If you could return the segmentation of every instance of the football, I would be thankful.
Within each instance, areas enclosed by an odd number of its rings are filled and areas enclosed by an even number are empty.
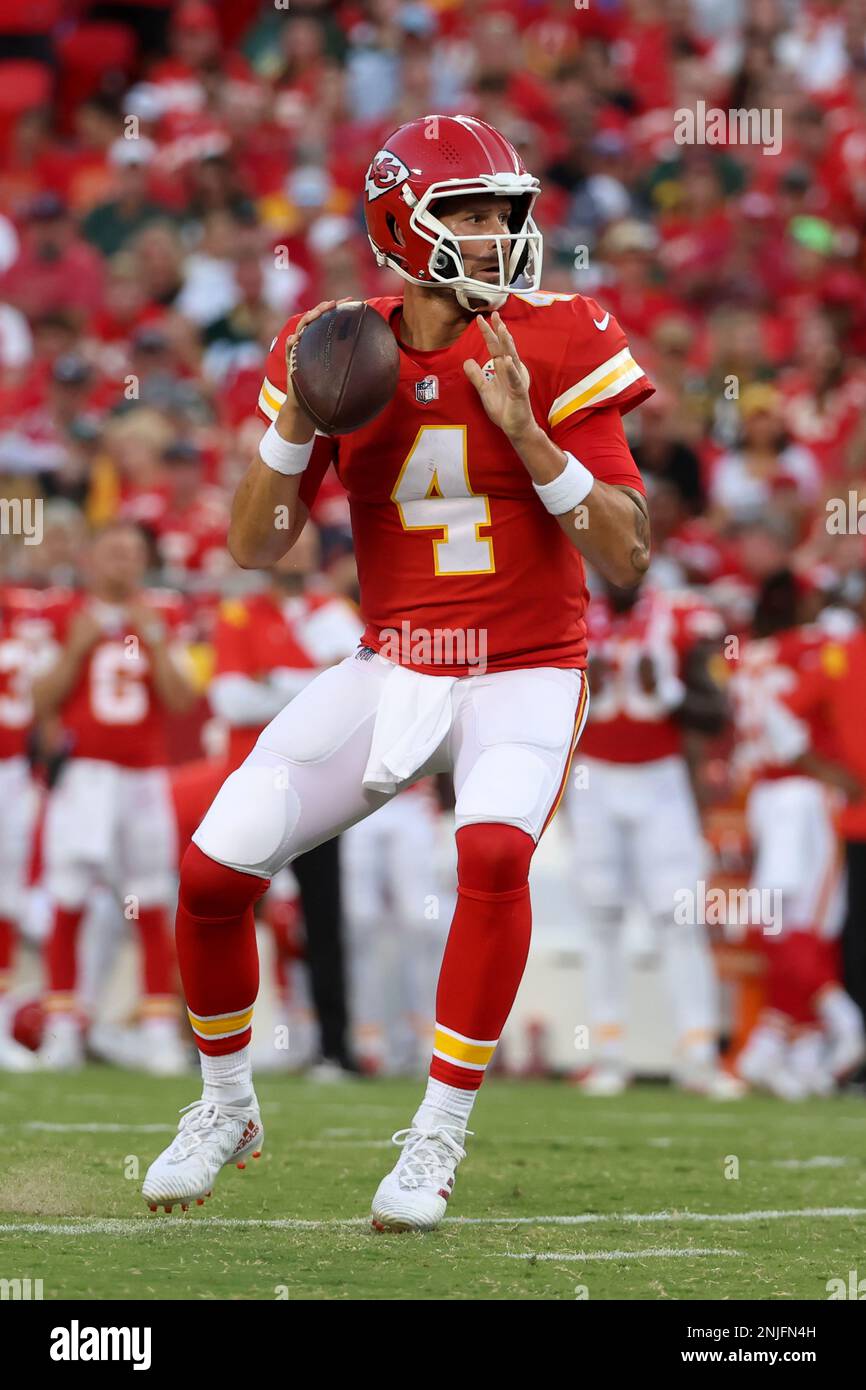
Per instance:
[[[290,366],[293,387],[299,403],[322,432],[339,435],[355,431],[373,420],[393,398],[397,385],[399,370],[399,352],[394,334],[382,316],[362,301],[342,303],[312,322],[305,328],[292,352]]]

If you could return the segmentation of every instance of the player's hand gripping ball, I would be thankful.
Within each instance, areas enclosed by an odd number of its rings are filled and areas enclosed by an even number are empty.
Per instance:
[[[399,373],[399,352],[394,334],[384,318],[365,303],[348,301],[337,305],[307,324],[291,350],[289,365],[292,386],[299,405],[320,430],[329,435],[350,433],[369,423],[388,405],[396,391]]]

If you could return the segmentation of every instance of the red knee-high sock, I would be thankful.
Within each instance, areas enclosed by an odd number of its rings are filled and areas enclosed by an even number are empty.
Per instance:
[[[142,952],[142,969],[144,989],[144,1011],[149,1014],[164,1012],[176,999],[174,953],[166,909],[161,906],[139,907],[137,922]]]
[[[55,908],[51,934],[46,944],[44,956],[50,997],[46,1001],[46,1007],[61,1012],[72,1010],[74,1006],[77,981],[77,946],[80,927],[84,914],[84,909],[67,909],[59,906]]]
[[[514,1001],[525,967],[531,935],[531,914],[528,873],[535,842],[525,832],[508,825],[486,823],[463,827],[457,832],[458,860],[458,888],[457,905],[445,950],[438,983],[436,1036],[430,1074],[433,1079],[464,1090],[478,1089]]]
[[[812,958],[809,984],[813,1006],[819,995],[829,987],[838,987],[840,983],[839,954],[839,945],[837,940],[827,940],[815,934],[812,937]]]
[[[267,896],[263,905],[265,919],[271,931],[274,949],[273,964],[274,983],[278,992],[287,999],[291,991],[291,967],[294,962],[303,959],[304,953],[301,935],[301,917],[299,901],[295,898],[275,897],[272,893]]]
[[[189,844],[182,862],[176,925],[177,954],[190,1020],[200,1050],[210,1055],[227,1055],[243,1048],[250,1042],[253,1005],[258,991],[259,974],[253,905],[268,888],[268,881],[228,868],[206,857],[195,844]]]
[[[798,1025],[814,1024],[817,1020],[814,1010],[815,996],[833,975],[827,973],[828,959],[822,943],[815,933],[805,930],[793,930],[772,941],[767,950],[768,968],[767,982],[768,1004]]]
[[[0,917],[0,995],[4,994],[10,986],[14,947],[15,933],[14,925],[10,920]]]

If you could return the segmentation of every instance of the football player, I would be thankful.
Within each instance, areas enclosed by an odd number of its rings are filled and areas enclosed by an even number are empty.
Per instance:
[[[681,1087],[720,1099],[735,1099],[745,1088],[718,1066],[718,1013],[717,984],[705,928],[699,921],[678,921],[677,893],[695,892],[704,870],[705,850],[686,757],[685,728],[716,732],[724,723],[724,700],[706,673],[710,653],[717,652],[722,632],[719,616],[688,594],[645,587],[639,592],[607,586],[592,601],[589,634],[592,650],[593,707],[581,748],[581,763],[565,801],[573,835],[577,895],[584,905],[589,928],[586,995],[594,1064],[582,1083],[587,1094],[618,1095],[630,1081],[624,1058],[625,993],[627,966],[624,941],[627,907],[636,900],[645,912],[663,961],[676,1039],[673,1079]]]
[[[36,719],[58,719],[69,754],[50,795],[44,830],[45,883],[56,907],[46,954],[48,989],[42,1063],[53,1069],[75,1068],[83,1057],[82,1019],[78,998],[78,937],[94,884],[108,885],[123,901],[124,915],[136,922],[143,952],[146,1056],[150,1069],[171,1073],[185,1068],[176,1014],[173,955],[166,913],[175,882],[175,827],[166,767],[165,720],[168,712],[184,713],[194,704],[195,692],[182,664],[175,635],[180,615],[173,597],[141,588],[148,560],[147,543],[137,525],[115,521],[93,539],[89,556],[89,590],[58,603],[51,613],[60,655],[32,687]]]
[[[9,995],[15,942],[25,908],[26,879],[37,819],[37,793],[27,762],[27,741],[33,718],[31,687],[35,675],[53,655],[43,611],[43,593],[33,589],[5,586],[0,591],[0,1070],[30,1070],[34,1063],[32,1054],[17,1044],[11,1036],[12,1019]]]
[[[763,935],[766,961],[766,1004],[736,1063],[740,1074],[753,1085],[789,1101],[829,1092],[862,1063],[866,1050],[863,1016],[839,979],[839,937],[845,915],[845,877],[840,859],[837,824],[847,838],[848,827],[863,823],[864,777],[862,726],[862,686],[849,676],[850,654],[863,645],[860,631],[846,644],[829,637],[823,624],[802,622],[805,597],[800,579],[784,570],[767,582],[755,615],[753,640],[745,644],[731,682],[738,733],[736,767],[749,786],[748,821],[755,852],[753,886],[780,896],[782,932]]]
[[[529,865],[535,846],[557,806],[587,711],[584,557],[620,587],[638,584],[648,564],[649,531],[644,491],[620,419],[653,390],[611,314],[589,298],[540,292],[542,241],[532,215],[540,184],[497,130],[472,117],[429,116],[398,128],[371,160],[363,192],[367,226],[376,260],[405,279],[404,295],[370,300],[398,340],[400,375],[394,399],[369,425],[339,438],[319,436],[295,397],[286,361],[306,325],[335,306],[329,302],[287,322],[270,352],[258,406],[270,425],[234,499],[228,546],[243,568],[275,564],[300,534],[326,469],[334,462],[349,498],[365,630],[359,652],[312,681],[267,727],[244,764],[229,777],[197,830],[182,865],[177,922],[178,952],[191,1020],[202,1055],[204,1096],[184,1114],[178,1137],[152,1164],[143,1187],[150,1206],[184,1204],[209,1192],[221,1167],[260,1150],[263,1131],[250,1068],[251,1021],[258,980],[252,905],[283,864],[370,814],[403,787],[431,772],[451,771],[456,798],[458,897],[438,981],[435,1040],[427,1090],[408,1126],[394,1136],[401,1154],[372,1199],[377,1229],[432,1230],[444,1215],[464,1149],[472,1107],[523,975],[530,939]]]

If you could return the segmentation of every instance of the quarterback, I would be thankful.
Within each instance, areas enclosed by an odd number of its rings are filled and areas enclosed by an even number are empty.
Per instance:
[[[395,334],[401,365],[395,398],[369,425],[337,438],[319,435],[295,398],[287,360],[305,326],[335,305],[325,303],[287,322],[268,358],[258,406],[269,427],[234,499],[228,545],[242,568],[275,564],[299,536],[326,470],[333,463],[349,497],[365,630],[357,653],[318,676],[267,726],[244,763],[228,777],[196,832],[182,864],[177,917],[178,954],[189,1013],[201,1054],[204,1095],[184,1113],[176,1139],[151,1165],[142,1190],[152,1209],[208,1196],[221,1167],[259,1153],[264,1135],[250,1067],[251,1023],[259,979],[252,907],[284,864],[367,816],[402,788],[431,773],[451,772],[455,794],[459,892],[438,981],[434,1046],[426,1092],[409,1125],[394,1136],[401,1154],[372,1199],[373,1226],[380,1230],[433,1230],[445,1212],[465,1145],[472,1105],[514,1001],[528,954],[531,920],[528,871],[535,846],[557,807],[587,712],[584,558],[621,588],[638,584],[649,563],[649,532],[644,490],[620,418],[653,391],[613,317],[591,299],[539,291],[543,240],[531,216],[540,186],[499,132],[473,117],[429,116],[400,127],[375,155],[366,174],[364,206],[372,252],[406,282],[404,295],[370,301]],[[461,644],[435,642],[437,634],[484,631],[485,668],[460,660]],[[399,643],[399,660],[388,637],[406,625],[424,640]]]

